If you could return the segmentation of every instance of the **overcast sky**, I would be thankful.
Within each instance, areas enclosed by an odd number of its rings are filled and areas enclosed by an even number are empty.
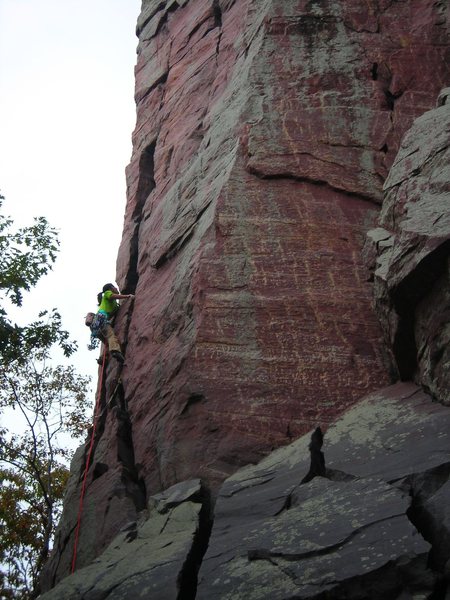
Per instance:
[[[21,314],[24,322],[31,321],[40,309],[57,307],[62,314],[64,326],[79,343],[79,350],[72,361],[80,373],[95,375],[97,352],[88,352],[89,332],[82,320],[87,311],[96,309],[95,296],[105,282],[114,281],[116,257],[121,235],[126,199],[125,168],[131,158],[131,135],[135,124],[134,75],[137,42],[135,27],[141,4],[140,0],[0,0],[0,191],[6,198],[3,212],[13,217],[17,224],[31,224],[33,216],[45,216],[59,231],[61,250],[53,272],[45,277],[27,297]]]

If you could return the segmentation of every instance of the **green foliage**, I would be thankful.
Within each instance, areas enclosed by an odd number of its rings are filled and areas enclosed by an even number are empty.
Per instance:
[[[32,349],[48,350],[53,344],[59,345],[67,357],[77,348],[69,339],[68,333],[61,329],[61,318],[56,309],[40,312],[38,320],[26,326],[20,326],[12,321],[8,316],[5,304],[7,300],[17,307],[21,307],[23,300],[23,293],[30,290],[42,276],[49,272],[56,258],[59,247],[56,230],[50,226],[44,217],[35,218],[33,225],[12,231],[13,221],[0,213],[0,356],[3,362],[18,360],[24,360]],[[0,194],[0,210],[4,198]]]
[[[8,314],[8,303],[20,307],[23,301],[23,294],[31,289],[52,267],[57,255],[59,245],[56,230],[50,227],[45,218],[36,218],[32,226],[12,231],[12,220],[0,214],[0,417],[13,425],[0,427],[0,598],[27,600],[37,597],[39,590],[39,573],[49,554],[56,521],[62,509],[62,499],[68,476],[67,466],[71,453],[67,448],[69,440],[80,438],[86,431],[86,413],[89,378],[78,375],[72,366],[50,366],[48,361],[52,349],[58,345],[66,356],[70,356],[76,347],[62,327],[61,318],[56,309],[42,311],[34,322],[24,326],[13,322]],[[3,198],[0,194],[0,210]]]
[[[0,409],[7,412],[14,423],[21,423],[23,432],[19,433],[4,428],[0,429],[0,597],[11,598],[35,598],[39,589],[39,573],[50,552],[56,522],[61,511],[63,495],[68,476],[67,461],[71,457],[63,437],[69,435],[73,439],[80,438],[86,431],[86,413],[88,397],[89,378],[77,375],[73,367],[58,366],[54,367],[30,359],[25,362],[16,362],[6,368],[0,368]]]

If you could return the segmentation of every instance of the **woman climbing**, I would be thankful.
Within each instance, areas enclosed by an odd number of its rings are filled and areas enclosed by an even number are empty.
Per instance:
[[[125,299],[133,299],[135,295],[129,294],[120,294],[117,288],[112,283],[108,283],[103,286],[102,292],[97,295],[98,307],[97,314],[88,313],[85,321],[91,330],[91,341],[90,348],[95,347],[95,338],[99,339],[104,343],[108,345],[109,352],[118,362],[123,363],[124,359],[120,345],[111,323],[119,308],[118,300]]]

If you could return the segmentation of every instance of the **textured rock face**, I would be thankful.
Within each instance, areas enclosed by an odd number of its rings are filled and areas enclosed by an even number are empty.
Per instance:
[[[83,567],[107,547],[120,528],[137,519],[149,497],[175,483],[198,477],[215,495],[224,479],[241,467],[292,441],[319,424],[326,428],[365,394],[391,382],[388,352],[372,301],[372,284],[361,254],[366,233],[377,224],[384,182],[403,136],[416,117],[431,109],[449,74],[448,3],[431,0],[398,1],[214,0],[144,1],[138,24],[139,45],[136,72],[137,122],[132,160],[127,170],[128,195],[123,238],[118,257],[118,282],[123,292],[136,292],[136,302],[123,308],[115,326],[127,352],[123,371],[110,363],[101,392],[101,414],[83,509],[77,567]],[[77,455],[52,558],[43,577],[46,590],[70,572],[84,463],[81,452]],[[428,365],[445,370],[445,362],[439,358],[447,334],[437,327],[440,311],[429,308],[431,296],[436,307],[444,307],[449,289],[435,283],[432,294],[415,302],[418,334],[424,339],[432,328],[437,333],[416,360],[416,371],[434,395],[435,374]],[[392,506],[407,510],[408,504],[384,482],[368,481],[368,489],[379,490],[387,516]],[[352,495],[358,484],[345,485],[333,479],[311,489],[311,495]],[[384,292],[376,274],[378,304],[385,322],[391,318],[389,288]],[[438,527],[432,502],[423,505],[422,518]],[[381,210],[385,229],[389,214],[398,212],[389,198]],[[423,541],[416,547],[408,537],[408,546],[423,566]],[[368,248],[374,260],[384,240]],[[357,519],[370,522],[362,507]],[[338,587],[354,575],[343,573]],[[391,179],[392,190],[404,182]],[[435,189],[446,185],[436,176]],[[403,531],[407,520],[401,518],[398,531]],[[393,349],[397,363],[404,354]]]
[[[303,438],[286,448],[278,451],[257,465],[239,471],[223,484],[216,506],[215,521],[209,546],[199,573],[198,599],[221,598],[283,599],[288,598],[397,598],[401,593],[429,597],[437,583],[437,573],[426,567],[431,540],[441,549],[441,563],[449,559],[448,532],[438,507],[448,505],[448,489],[443,483],[448,480],[450,451],[448,428],[450,411],[431,402],[431,398],[413,386],[402,384],[375,393],[349,412],[330,429],[325,437],[326,478],[319,477],[306,484],[299,484],[307,468],[305,461],[307,439]],[[421,530],[427,541],[417,532],[417,515],[422,504],[435,509],[433,518],[441,523],[441,531],[434,527],[435,538],[430,534],[431,528]]]
[[[162,495],[151,497],[147,514],[142,514],[140,524],[130,523],[97,560],[68,579],[44,596],[48,600],[78,600],[82,597],[86,600],[98,600],[106,597],[110,600],[140,598],[177,599],[179,586],[191,587],[189,571],[193,568],[190,556],[193,546],[197,543],[196,534],[200,528],[202,501],[201,483],[197,480],[184,483]]]
[[[138,26],[140,42],[136,75],[137,123],[132,161],[128,169],[128,201],[123,239],[118,258],[119,283],[124,290],[137,292],[128,335],[127,362],[123,377],[133,431],[136,460],[142,467],[140,473],[149,493],[194,475],[215,484],[243,464],[309,430],[317,421],[328,423],[365,393],[389,381],[377,319],[371,307],[371,288],[359,255],[363,237],[377,216],[383,182],[403,135],[415,117],[433,105],[447,73],[448,43],[445,5],[433,2],[369,2],[229,1],[192,0],[188,2],[145,2]]]
[[[450,405],[450,179],[449,175],[450,155],[450,88],[440,95],[437,107],[418,118],[402,142],[401,147],[385,184],[386,192],[380,219],[380,227],[369,233],[369,254],[375,257],[375,289],[378,313],[381,318],[387,342],[393,351],[400,375],[405,379],[412,378],[426,386],[437,399]]]
[[[221,600],[285,600],[289,598],[341,600],[352,598],[363,600],[445,597],[444,569],[450,557],[448,508],[450,499],[450,409],[438,404],[412,384],[398,384],[367,397],[327,431],[323,448],[326,462],[326,475],[302,484],[308,469],[308,435],[274,452],[260,463],[239,470],[222,485],[214,511],[212,533],[207,517],[207,503],[198,481],[184,482],[150,499],[149,509],[142,517],[139,525],[130,525],[95,562],[62,582],[42,599],[88,600],[130,598]]]

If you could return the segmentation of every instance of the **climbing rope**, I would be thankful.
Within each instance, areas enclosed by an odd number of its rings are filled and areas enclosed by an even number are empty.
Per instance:
[[[91,438],[87,457],[82,486],[80,497],[78,516],[75,534],[74,547],[71,568],[71,573],[74,573],[76,564],[78,540],[84,499],[86,488],[87,475],[90,463],[93,447],[96,430],[97,417],[100,404],[104,370],[106,359],[106,347],[103,354],[102,366],[100,375],[98,391],[94,413],[94,418]]]

